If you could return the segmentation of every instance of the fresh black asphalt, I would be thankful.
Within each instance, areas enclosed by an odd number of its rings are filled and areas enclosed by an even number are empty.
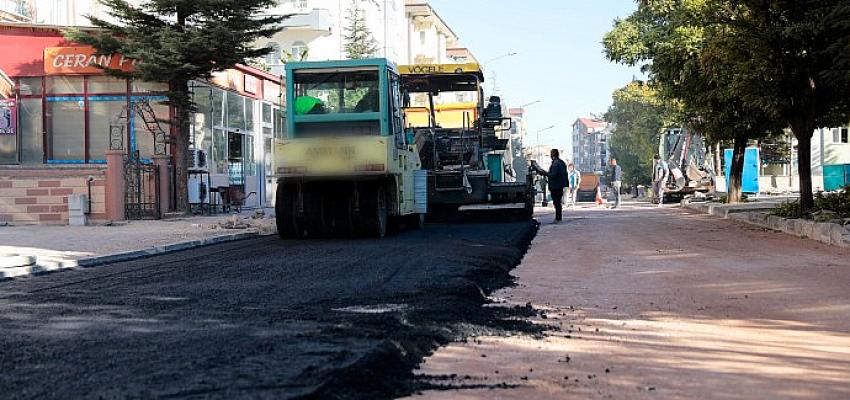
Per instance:
[[[429,225],[423,230],[403,232],[383,240],[284,241],[271,237],[222,244],[129,262],[0,282],[0,399],[244,398],[309,398],[372,399],[389,398],[416,390],[411,370],[420,359],[438,346],[472,332],[519,328],[506,323],[505,313],[521,312],[482,306],[488,293],[511,283],[509,271],[518,264],[537,228],[533,222],[517,223]]]

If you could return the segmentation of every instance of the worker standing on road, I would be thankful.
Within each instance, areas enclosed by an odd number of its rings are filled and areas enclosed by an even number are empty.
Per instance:
[[[575,207],[576,205],[578,190],[581,183],[581,176],[580,172],[576,169],[574,163],[568,163],[568,182],[569,192],[568,202],[571,207]]]
[[[559,150],[553,148],[550,154],[552,161],[550,168],[548,172],[539,167],[536,162],[532,164],[539,174],[546,176],[548,179],[548,186],[556,212],[555,223],[562,222],[562,202],[565,189],[568,185],[566,164],[559,157]]]
[[[613,157],[610,161],[611,168],[610,177],[611,189],[613,192],[615,204],[612,208],[615,209],[620,206],[621,198],[622,176],[622,171],[621,167],[617,164],[617,160]]]
[[[653,200],[657,201],[658,207],[663,207],[664,192],[665,184],[669,175],[669,169],[666,162],[662,160],[660,156],[657,153],[654,157],[653,168]]]

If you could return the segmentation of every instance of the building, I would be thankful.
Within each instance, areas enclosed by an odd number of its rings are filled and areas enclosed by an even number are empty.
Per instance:
[[[458,47],[459,37],[427,2],[418,0],[407,0],[405,5],[407,24],[407,50],[408,56],[406,64],[438,64],[450,62],[448,49]]]
[[[0,222],[24,223],[62,223],[68,220],[68,195],[91,193],[92,207],[90,221],[123,220],[124,210],[111,208],[107,198],[109,175],[123,175],[111,168],[109,156],[127,157],[138,153],[144,163],[161,163],[160,194],[156,201],[162,212],[168,211],[170,183],[169,165],[173,165],[173,149],[164,145],[158,148],[152,133],[146,130],[147,122],[135,111],[138,104],[149,104],[156,119],[168,121],[173,113],[162,102],[167,85],[163,83],[130,81],[105,76],[92,62],[95,50],[65,42],[61,27],[38,25],[0,23],[0,67],[14,84],[12,107],[5,107],[16,115],[16,124],[12,132],[0,134]],[[194,145],[208,151],[211,187],[240,187],[244,193],[256,193],[245,200],[248,206],[267,205],[268,181],[272,137],[282,135],[283,98],[280,78],[248,66],[237,67],[217,74],[208,82],[193,82],[195,100],[200,107],[194,121]],[[116,67],[131,68],[132,62],[118,55],[96,61]],[[164,131],[171,130],[167,124],[159,124]]]
[[[317,61],[346,59],[344,34],[345,36],[351,9],[355,3],[363,10],[367,24],[380,51],[374,56],[387,58],[399,64],[407,59],[405,8],[403,0],[279,0],[278,5],[268,12],[275,14],[291,16],[283,22],[283,29],[271,38],[261,40],[254,45],[274,49],[263,61],[273,75],[284,75],[284,63],[288,61]]]
[[[573,123],[572,142],[572,156],[571,160],[579,171],[585,172],[598,171],[604,171],[610,161],[609,140],[614,130],[613,125],[601,119],[589,118],[579,118]]]

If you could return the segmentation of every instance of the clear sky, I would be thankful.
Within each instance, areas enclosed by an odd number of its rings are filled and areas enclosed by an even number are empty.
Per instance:
[[[638,7],[634,0],[431,0],[428,1],[460,38],[460,45],[469,48],[481,63],[510,52],[517,52],[515,56],[502,58],[485,65],[487,88],[491,88],[494,73],[499,93],[510,108],[538,100],[542,101],[526,109],[529,135],[525,145],[536,145],[536,131],[554,124],[556,128],[540,134],[541,142],[563,149],[569,148],[572,124],[577,118],[605,112],[610,104],[612,92],[640,74],[638,69],[611,63],[604,56],[601,41],[604,33],[611,29],[614,18],[627,16]]]

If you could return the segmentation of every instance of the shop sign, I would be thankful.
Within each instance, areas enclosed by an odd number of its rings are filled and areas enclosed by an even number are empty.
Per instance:
[[[17,107],[16,100],[6,99],[4,100],[0,100],[0,135],[15,135],[17,130]]]
[[[128,72],[132,72],[136,61],[119,54],[109,55],[97,55],[93,47],[83,46],[85,47],[54,47],[46,48],[44,52],[44,70],[46,75],[100,74],[104,73],[102,67]]]

